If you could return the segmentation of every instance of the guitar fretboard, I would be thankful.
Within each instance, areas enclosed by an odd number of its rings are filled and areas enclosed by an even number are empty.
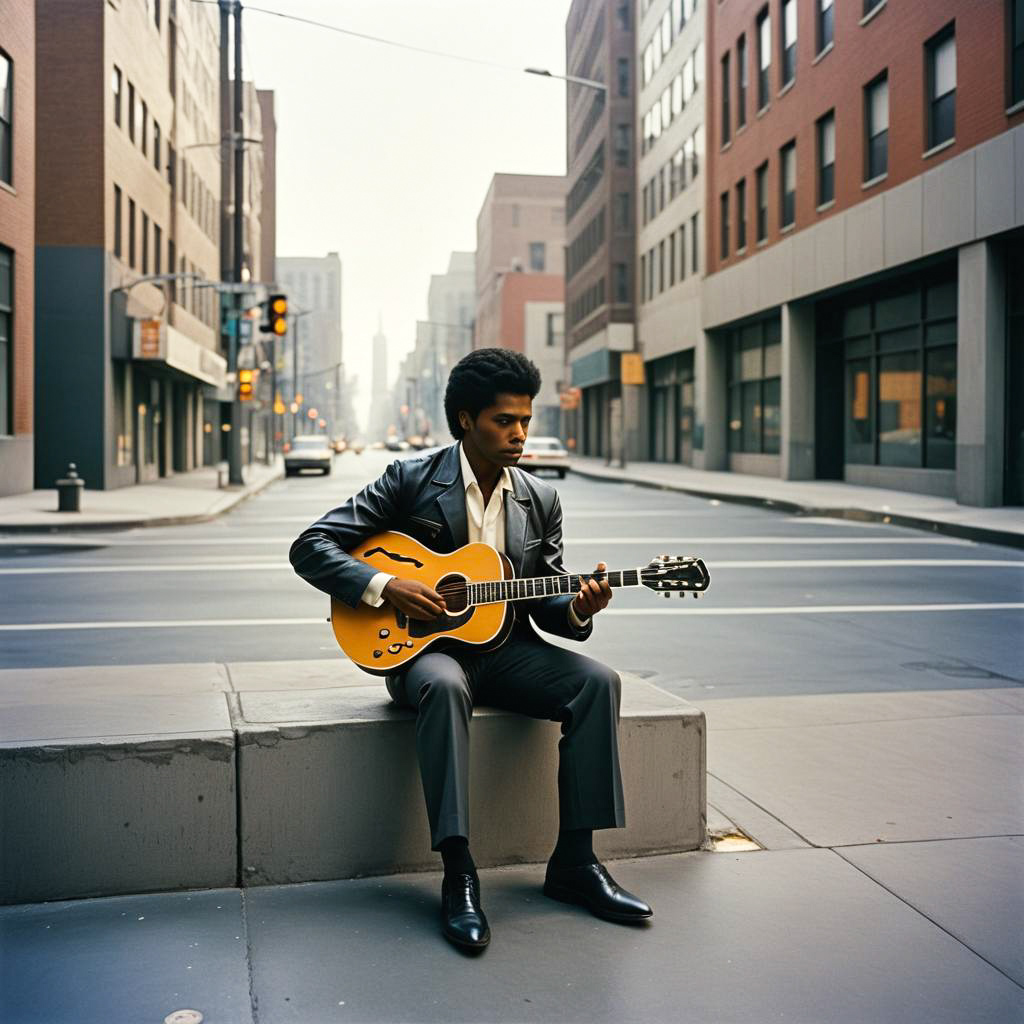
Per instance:
[[[618,571],[597,572],[589,574],[568,574],[553,576],[472,583],[468,585],[468,602],[470,606],[508,601],[578,593],[585,581],[606,579],[611,587],[641,586],[641,569]]]

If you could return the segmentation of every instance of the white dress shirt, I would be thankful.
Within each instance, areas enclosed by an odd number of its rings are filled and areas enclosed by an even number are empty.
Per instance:
[[[513,489],[508,467],[503,468],[496,485],[485,508],[481,487],[460,442],[458,446],[465,494],[469,543],[482,542],[505,554],[505,530],[504,491]],[[384,603],[383,591],[388,582],[395,577],[391,574],[379,572],[371,579],[362,596],[362,601],[376,608]],[[578,629],[585,628],[589,618],[580,618],[569,603],[569,621]]]

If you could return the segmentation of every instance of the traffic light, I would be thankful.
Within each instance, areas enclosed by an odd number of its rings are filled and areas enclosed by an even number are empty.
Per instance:
[[[253,396],[253,370],[249,369],[238,369],[239,397],[240,401],[250,401]]]
[[[287,331],[287,323],[288,303],[287,296],[280,294],[270,295],[266,303],[266,319],[261,325],[261,331],[282,337]]]

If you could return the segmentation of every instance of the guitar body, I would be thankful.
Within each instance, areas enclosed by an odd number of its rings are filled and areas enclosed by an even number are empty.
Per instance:
[[[447,612],[432,621],[412,619],[386,601],[379,609],[362,602],[355,608],[331,598],[331,622],[338,644],[353,663],[370,674],[385,675],[399,671],[424,652],[441,650],[458,643],[486,651],[503,643],[512,628],[514,613],[511,603],[505,602],[465,607],[465,589],[445,590],[455,585],[513,578],[510,560],[488,545],[473,542],[449,554],[437,554],[405,534],[389,531],[374,535],[348,553],[376,569],[403,579],[416,580],[445,594]]]

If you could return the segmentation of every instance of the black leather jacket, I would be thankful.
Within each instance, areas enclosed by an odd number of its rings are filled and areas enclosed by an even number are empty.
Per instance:
[[[296,572],[316,588],[355,608],[370,581],[378,570],[346,553],[349,549],[376,533],[391,529],[410,535],[438,553],[449,553],[468,543],[465,494],[457,443],[435,453],[393,462],[379,479],[305,529],[291,546],[289,557]],[[562,561],[562,513],[556,488],[516,468],[509,468],[513,490],[504,492],[505,548],[517,578],[566,574]],[[592,632],[592,618],[579,630],[569,621],[568,608],[574,595],[563,595],[516,602],[517,618],[525,622],[527,613],[543,631],[570,639],[585,640]]]

